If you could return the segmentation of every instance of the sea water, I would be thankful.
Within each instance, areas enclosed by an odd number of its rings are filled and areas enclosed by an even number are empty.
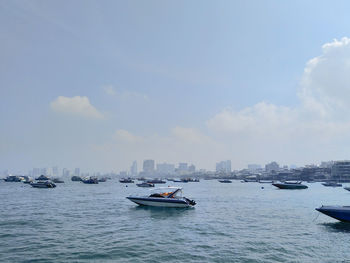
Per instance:
[[[88,185],[78,182],[67,182],[52,189],[37,189],[25,184],[0,181],[0,262],[348,262],[350,258],[350,224],[339,222],[314,210],[321,205],[350,205],[350,193],[342,188],[325,187],[318,183],[308,184],[309,188],[304,190],[280,190],[269,184],[245,183],[235,181],[231,184],[222,184],[215,180],[203,180],[198,183],[179,183],[167,182],[166,186],[183,186],[185,196],[196,201],[197,205],[193,208],[182,209],[176,208],[154,208],[140,207],[125,198],[130,195],[147,195],[150,190],[138,187],[134,184],[121,184],[116,179],[94,185]]]

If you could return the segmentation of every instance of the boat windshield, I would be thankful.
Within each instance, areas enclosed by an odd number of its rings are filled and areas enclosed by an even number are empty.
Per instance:
[[[164,187],[166,188],[162,188],[152,189],[151,192],[150,197],[157,197],[172,198],[181,197],[182,195],[182,188],[172,187]]]

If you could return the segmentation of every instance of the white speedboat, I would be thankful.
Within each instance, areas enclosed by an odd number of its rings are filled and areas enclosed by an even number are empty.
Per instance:
[[[162,187],[164,188],[159,188],[152,190],[150,195],[141,197],[135,196],[130,196],[126,198],[139,205],[145,206],[164,207],[190,207],[195,205],[197,203],[194,201],[182,196],[182,188],[178,187]]]

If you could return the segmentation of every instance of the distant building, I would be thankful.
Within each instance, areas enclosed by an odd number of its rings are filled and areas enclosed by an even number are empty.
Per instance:
[[[191,164],[188,168],[188,172],[190,173],[194,173],[196,169],[195,165]]]
[[[127,172],[125,171],[121,171],[119,175],[120,175],[120,177],[126,178],[127,176]]]
[[[153,160],[144,160],[143,165],[143,171],[147,174],[153,174],[155,170],[155,161]]]
[[[174,174],[175,170],[175,165],[173,164],[163,163],[159,163],[161,164],[157,164],[157,173],[163,175],[170,175]]]
[[[343,181],[350,182],[350,161],[346,160],[342,161],[337,161],[332,165],[331,172],[331,179],[334,180],[339,181]]]
[[[137,171],[137,164],[136,159],[134,162],[133,160],[132,166],[130,168],[130,172],[131,176],[137,176],[138,172]]]
[[[270,163],[265,165],[265,170],[268,172],[276,171],[275,172],[279,170],[279,166],[278,163],[274,162],[272,162]]]
[[[188,164],[186,163],[179,163],[178,171],[181,172],[187,172],[188,170]]]
[[[58,168],[59,167],[56,166],[52,167],[52,173],[54,177],[57,177],[59,175]]]
[[[70,171],[66,168],[63,168],[62,172],[62,176],[67,177],[71,176],[70,175]]]
[[[216,163],[216,172],[224,173],[228,174],[231,173],[231,161],[229,160],[225,160],[227,161],[223,161]]]
[[[257,164],[248,164],[248,170],[252,172],[254,172],[260,169],[261,169],[261,165]]]
[[[75,168],[74,173],[75,176],[80,176],[80,168]]]

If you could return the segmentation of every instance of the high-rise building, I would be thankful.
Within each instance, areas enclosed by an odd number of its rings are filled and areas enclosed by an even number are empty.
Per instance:
[[[195,172],[195,165],[191,164],[188,168],[188,172],[193,173]]]
[[[216,172],[224,173],[228,174],[231,173],[231,161],[229,160],[225,160],[227,161],[223,161],[216,163]]]
[[[70,175],[70,171],[66,168],[63,168],[62,172],[62,176],[67,177],[71,176]]]
[[[169,175],[174,174],[175,170],[175,166],[174,164],[162,163],[161,164],[157,164],[157,173],[163,175]]]
[[[134,160],[130,169],[130,172],[131,176],[137,176],[138,172],[137,171],[137,164],[136,159],[135,162]]]
[[[74,173],[75,176],[80,176],[80,168],[75,168]]]
[[[153,174],[155,170],[155,164],[154,160],[144,160],[143,163],[143,171],[147,174]]]
[[[186,163],[179,163],[178,171],[181,172],[187,172],[188,170],[188,164]]]
[[[54,177],[57,177],[59,175],[58,171],[58,167],[57,166],[53,166],[55,167],[52,167],[52,173]]]

